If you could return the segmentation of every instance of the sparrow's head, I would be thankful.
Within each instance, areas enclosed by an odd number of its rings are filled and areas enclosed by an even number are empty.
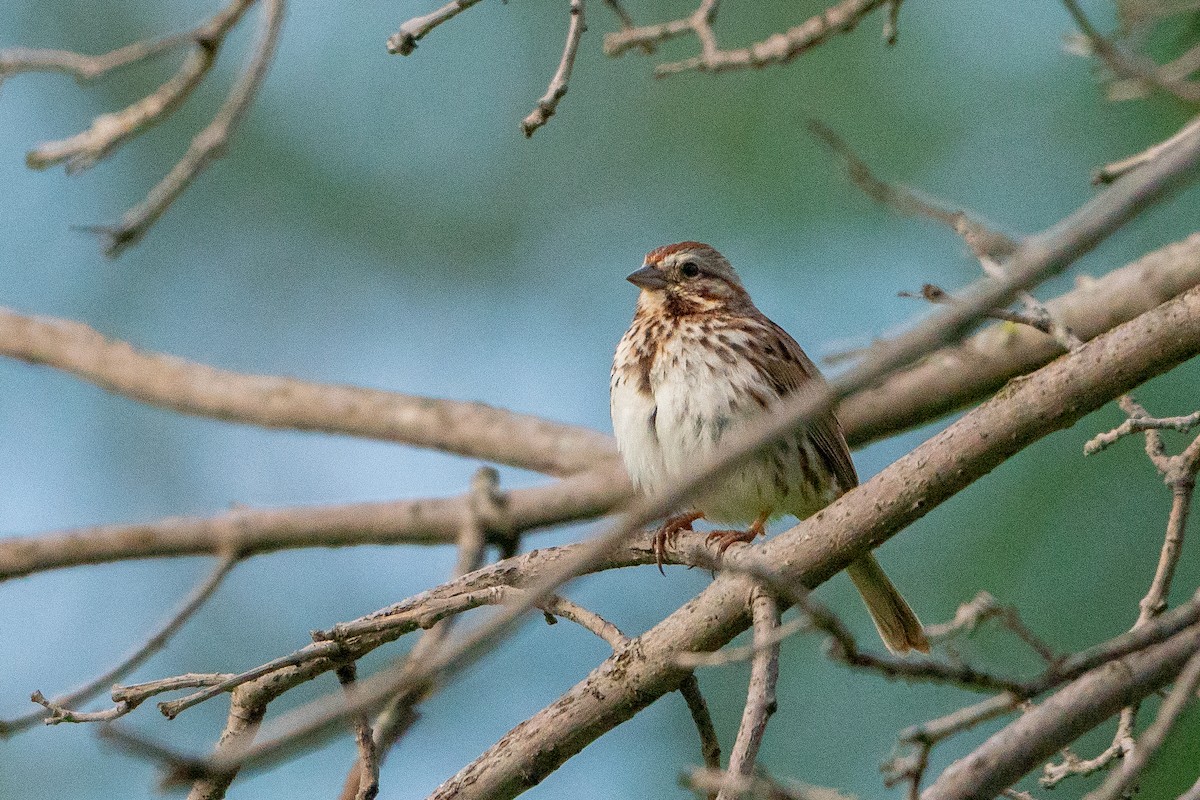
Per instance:
[[[627,280],[642,289],[639,305],[650,305],[676,315],[700,313],[722,310],[732,310],[750,304],[748,295],[729,261],[710,245],[691,241],[659,247],[647,254],[642,268],[628,276]]]

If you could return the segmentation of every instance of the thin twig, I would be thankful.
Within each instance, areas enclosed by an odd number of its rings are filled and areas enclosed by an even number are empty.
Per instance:
[[[826,787],[791,785],[786,786],[760,772],[753,775],[741,775],[713,768],[696,769],[681,777],[681,782],[693,791],[710,793],[719,792],[724,796],[744,800],[854,800],[853,797]]]
[[[158,184],[153,187],[142,202],[127,211],[115,226],[96,226],[90,229],[102,236],[105,254],[115,258],[126,248],[139,241],[156,221],[211,162],[223,156],[228,142],[249,110],[272,62],[285,14],[286,0],[263,0],[263,19],[258,39],[249,62],[210,124],[195,137],[184,155]]]
[[[927,658],[922,659],[869,653],[860,649],[855,638],[843,621],[829,608],[813,599],[807,592],[788,588],[773,575],[755,570],[750,573],[756,579],[769,581],[769,586],[776,591],[786,591],[790,600],[808,616],[814,626],[829,635],[828,653],[831,658],[852,667],[876,672],[887,677],[946,683],[978,691],[1001,691],[1019,693],[1022,685],[1017,681],[984,672],[966,664],[950,664]]]
[[[635,47],[642,48],[688,34],[694,35],[702,47],[699,56],[656,66],[655,74],[658,78],[693,70],[713,72],[786,63],[835,36],[853,30],[863,18],[881,6],[888,5],[889,13],[884,25],[884,37],[893,44],[896,37],[896,18],[900,4],[897,0],[842,0],[791,29],[776,33],[745,48],[726,50],[720,48],[712,28],[717,3],[713,0],[704,0],[690,16],[656,24],[625,29],[605,36],[604,51],[608,56],[618,56]]]
[[[1164,141],[1160,142],[1141,152],[1121,160],[1109,163],[1096,172],[1093,178],[1093,183],[1098,184],[1110,183],[1125,174],[1158,158],[1187,136],[1200,125],[1200,115],[1190,121],[1176,133]],[[1199,46],[1196,52],[1200,52]]]
[[[720,745],[706,701],[700,690],[698,680],[693,673],[682,681],[679,688],[680,693],[684,698],[700,739],[702,761],[708,769],[720,769],[721,753]]]
[[[1126,53],[1096,29],[1091,23],[1076,0],[1063,0],[1064,5],[1089,43],[1092,49],[1117,76],[1136,80],[1168,92],[1183,100],[1190,102],[1200,101],[1200,83],[1172,79],[1163,75],[1160,66],[1150,59]]]
[[[617,18],[622,30],[627,31],[635,27],[632,17],[619,0],[604,0],[605,5],[609,7]],[[655,51],[655,45],[651,42],[645,42],[639,46],[645,54],[649,55]]]
[[[1013,238],[992,228],[963,210],[952,208],[946,203],[930,198],[911,188],[887,182],[876,176],[870,168],[838,134],[819,120],[810,120],[808,129],[837,156],[841,159],[851,180],[862,192],[875,201],[905,215],[929,218],[950,228],[961,237],[975,255],[982,259],[1001,260],[1013,252],[1019,244]]]
[[[1119,712],[1124,705],[1137,702],[1173,681],[1200,647],[1200,627],[1193,626],[1141,652],[1083,675],[991,736],[976,749],[947,768],[922,794],[923,800],[960,800],[996,796],[1063,747]]]
[[[1023,292],[1019,295],[1025,307],[1024,312],[1000,308],[988,310],[984,315],[993,319],[1027,326],[1051,336],[1066,352],[1074,351],[1085,343],[1069,327],[1053,316],[1046,306],[1028,293]],[[899,292],[899,297],[918,297],[932,303],[950,303],[961,302],[952,295],[934,284],[926,283],[919,293]],[[981,263],[985,265],[985,272],[989,269],[987,265],[992,264],[991,272],[995,264],[985,257],[981,257]]]
[[[521,123],[522,131],[527,138],[532,136],[536,130],[546,124],[556,112],[559,103],[568,91],[568,85],[582,35],[586,30],[584,0],[570,0],[570,20],[564,48],[558,67],[545,93],[538,101],[534,109]]]
[[[769,718],[777,709],[776,691],[779,663],[779,645],[777,640],[773,645],[760,646],[752,659],[747,699],[736,739],[730,754],[728,772],[734,775],[748,776],[753,774],[757,755]],[[774,596],[768,591],[756,589],[750,599],[754,639],[760,642],[772,636],[779,627],[779,608]],[[718,795],[718,800],[731,800],[735,793],[723,789]]]
[[[1172,504],[1156,570],[1148,591],[1139,604],[1139,612],[1132,631],[1142,629],[1166,609],[1171,584],[1182,549],[1200,457],[1191,457],[1192,449],[1200,454],[1200,436],[1180,456],[1167,456],[1159,431],[1163,429],[1189,429],[1200,421],[1200,414],[1161,420],[1155,419],[1128,394],[1119,398],[1119,404],[1128,417],[1126,423],[1089,441],[1084,448],[1085,454],[1099,451],[1136,429],[1144,432],[1146,454],[1172,490]],[[1062,762],[1045,764],[1041,781],[1042,786],[1052,787],[1070,776],[1085,776],[1110,767],[1119,759],[1140,764],[1133,733],[1139,706],[1133,704],[1122,709],[1116,732],[1110,745],[1095,757],[1084,760],[1069,749],[1064,750]]]
[[[123,144],[170,117],[187,99],[208,74],[214,64],[223,41],[245,13],[258,0],[235,0],[210,20],[185,36],[194,46],[176,73],[155,91],[122,110],[97,116],[89,129],[67,139],[42,144],[27,154],[26,162],[32,169],[43,169],[64,162],[67,173],[72,174],[88,169],[120,148]],[[142,48],[143,56],[156,51],[152,48],[176,37],[168,38]]]
[[[229,556],[221,559],[215,569],[197,585],[180,606],[147,640],[110,669],[78,688],[50,700],[45,700],[40,691],[35,692],[35,701],[53,712],[48,717],[40,711],[0,723],[0,737],[6,737],[31,727],[42,720],[46,723],[89,721],[114,719],[132,710],[149,695],[145,695],[135,702],[128,698],[120,701],[110,716],[85,719],[82,712],[70,711],[70,707],[87,701],[131,673],[164,647],[169,641],[211,597],[237,562],[237,557]]]
[[[1051,664],[1059,662],[1060,657],[1049,644],[1035,634],[1024,624],[1015,608],[1001,604],[988,592],[982,591],[970,601],[959,606],[953,620],[942,624],[926,625],[925,632],[927,639],[932,643],[939,643],[965,633],[970,634],[982,623],[990,619],[996,619],[1040,656],[1046,662]]]
[[[409,55],[415,51],[418,41],[438,26],[481,1],[479,0],[452,0],[450,2],[430,14],[412,18],[402,24],[397,32],[388,39],[386,45],[388,52],[392,54]]]
[[[375,741],[369,717],[364,714],[352,718],[358,755],[353,771],[355,782],[354,790],[349,796],[349,800],[374,800],[379,790],[380,754]],[[351,662],[339,667],[335,672],[338,679],[348,697],[353,697],[354,685],[357,679],[357,671],[355,663]]]
[[[113,707],[95,712],[81,712],[67,707],[58,702],[49,700],[39,691],[32,692],[31,701],[50,711],[49,715],[38,714],[37,719],[45,724],[103,722],[110,722],[131,712],[149,698],[157,695],[183,689],[218,685],[233,676],[219,673],[215,674],[188,674],[127,686],[112,686]]]
[[[729,647],[711,652],[685,652],[675,655],[675,661],[679,666],[688,668],[722,666],[734,663],[751,660],[761,649],[774,646],[793,635],[800,633],[810,633],[817,629],[806,615],[799,615],[778,627],[760,640],[756,638],[749,644],[738,647]]]
[[[1185,432],[1200,424],[1200,410],[1189,415],[1163,418],[1154,418],[1147,416],[1129,416],[1122,424],[1111,430],[1097,435],[1084,445],[1084,455],[1092,455],[1105,449],[1118,441],[1122,437],[1151,430],[1173,430]]]
[[[164,53],[193,40],[195,32],[182,32],[154,39],[141,40],[100,55],[87,55],[65,50],[17,47],[0,51],[0,82],[12,75],[28,72],[57,72],[69,75],[81,82],[93,80],[115,70]]]

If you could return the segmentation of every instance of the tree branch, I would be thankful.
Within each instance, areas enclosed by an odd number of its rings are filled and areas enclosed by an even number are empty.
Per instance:
[[[168,355],[141,351],[122,341],[108,339],[82,323],[22,315],[0,307],[0,354],[32,363],[50,366],[132,399],[183,413],[274,428],[316,431],[377,439],[444,451],[556,475],[567,475],[598,468],[606,459],[615,463],[616,455],[612,440],[600,433],[474,403],[426,398],[347,386],[324,385],[294,379],[229,372]]]
[[[1162,745],[1188,703],[1192,701],[1200,684],[1200,648],[1188,660],[1176,680],[1176,685],[1161,707],[1158,717],[1137,742],[1131,753],[1122,762],[1120,767],[1107,778],[1102,786],[1087,795],[1085,800],[1117,800],[1131,785],[1136,778],[1152,759]]]
[[[428,436],[436,430],[451,440],[424,440],[425,446],[469,448],[476,432],[510,431],[506,442],[485,440],[479,457],[492,458],[519,446],[521,463],[559,472],[597,470],[550,487],[513,491],[504,495],[514,533],[604,515],[626,496],[629,484],[616,464],[612,439],[602,434],[481,405],[222,372],[167,356],[137,351],[125,343],[108,340],[80,323],[21,316],[0,308],[0,353],[62,369],[132,399],[223,419],[281,426],[316,425],[309,415],[340,420],[337,432],[365,425],[363,434],[397,439],[401,420],[405,437]],[[285,509],[240,509],[208,517],[174,518],[144,524],[97,526],[0,541],[0,581],[48,569],[136,558],[215,554],[224,546],[244,555],[303,547],[407,543],[413,544],[454,543],[467,497]],[[989,328],[960,345],[941,349],[916,366],[843,401],[838,412],[849,441],[859,446],[932,419],[987,396],[1010,378],[1045,364],[1060,352],[1052,341],[1032,330]],[[1200,283],[1200,233],[1154,252],[1099,279],[1090,279],[1046,305],[1086,340]],[[505,533],[491,526],[489,540],[502,546]]]
[[[758,548],[734,547],[725,555],[736,565],[742,560],[780,571],[781,578],[812,587],[822,582],[868,548],[876,546],[1034,440],[1071,424],[1112,397],[1200,352],[1200,289],[1196,289],[1102,336],[1010,387],[824,510]],[[600,667],[551,706],[517,728],[436,791],[432,798],[510,798],[536,783],[602,733],[623,721],[675,686],[686,673],[676,664],[675,653],[716,649],[746,627],[750,579],[722,574],[708,589]]]
[[[658,65],[654,71],[657,78],[692,70],[713,72],[786,63],[835,36],[853,30],[864,17],[884,5],[889,6],[889,17],[885,24],[885,37],[890,44],[895,42],[896,17],[900,4],[894,0],[842,0],[787,31],[777,33],[747,47],[733,50],[720,50],[711,26],[717,4],[711,0],[705,0],[691,16],[659,24],[625,29],[605,36],[604,49],[606,55],[617,57],[632,48],[649,46],[689,33],[695,36],[702,46],[700,55],[680,61]]]
[[[561,60],[545,94],[539,99],[535,108],[522,122],[521,126],[526,138],[531,137],[536,130],[545,125],[556,112],[559,103],[566,93],[582,35],[586,30],[584,0],[570,0],[570,23]]]
[[[994,797],[1070,742],[1118,712],[1123,706],[1140,700],[1171,681],[1200,648],[1200,626],[1191,626],[1166,641],[1092,671],[1030,710],[989,739],[971,754],[949,766],[921,796],[922,800],[965,800],[969,798]]]
[[[458,497],[275,509],[236,509],[210,517],[178,517],[142,524],[97,526],[40,535],[0,539],[0,581],[53,569],[134,559],[234,553],[242,557],[302,547],[337,547],[368,544],[452,544],[457,540],[462,516],[472,503],[470,493]],[[593,518],[607,513],[628,491],[627,479],[613,468],[579,475],[548,486],[508,491],[503,494],[503,516],[487,520],[487,541],[502,548],[512,543],[514,535],[560,523]]]
[[[387,40],[386,46],[389,53],[409,56],[417,48],[417,42],[435,28],[481,1],[479,0],[452,0],[445,5],[430,14],[412,18],[401,25],[398,31]]]
[[[174,635],[211,597],[238,561],[233,555],[222,558],[216,567],[189,595],[174,614],[141,645],[112,668],[77,689],[48,701],[38,700],[42,692],[35,692],[34,700],[52,712],[48,715],[38,712],[7,721],[0,721],[0,738],[5,738],[33,726],[40,721],[50,724],[59,722],[92,721],[82,719],[79,713],[70,711],[70,707],[87,701],[131,673],[164,647]],[[100,719],[113,719],[132,710],[149,695],[133,700],[127,698],[119,701],[113,713]]]
[[[43,169],[65,161],[68,174],[86,170],[113,153],[126,142],[165,120],[189,98],[192,92],[208,74],[226,37],[256,0],[235,0],[209,21],[188,34],[129,46],[115,58],[110,53],[106,60],[110,63],[143,58],[161,51],[166,43],[177,44],[190,40],[194,46],[175,75],[154,92],[118,112],[98,116],[89,129],[67,139],[42,144],[27,154],[27,165],[35,169]],[[63,58],[58,65],[85,66],[77,59]]]
[[[849,398],[838,407],[838,415],[853,446],[862,446],[968,406],[1000,388],[1006,381],[1042,366],[1062,353],[1054,339],[1032,329],[993,325],[958,345],[942,348],[917,365]],[[1200,283],[1200,232],[1180,241],[1169,244],[1098,279],[1080,279],[1075,289],[1045,304],[1053,315],[1068,325],[1081,339],[1088,340]]]
[[[285,0],[263,0],[263,19],[259,35],[249,62],[209,125],[194,138],[183,156],[159,183],[154,186],[143,201],[127,211],[114,226],[96,226],[91,229],[103,237],[105,254],[114,258],[126,248],[139,241],[201,172],[225,154],[228,142],[249,110],[268,71],[274,56],[285,13]]]
[[[752,660],[747,699],[736,739],[730,755],[728,773],[732,775],[751,776],[754,772],[757,755],[769,718],[777,709],[776,692],[779,664],[779,642],[766,643],[779,628],[779,608],[775,599],[767,590],[755,589],[750,603],[753,622],[754,640],[757,646]],[[733,793],[722,789],[716,800],[731,800]]]

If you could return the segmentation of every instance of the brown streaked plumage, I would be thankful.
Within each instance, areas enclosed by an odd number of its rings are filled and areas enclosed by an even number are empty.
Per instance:
[[[695,465],[704,463],[719,447],[724,436],[812,380],[822,380],[818,370],[793,338],[756,308],[730,263],[710,245],[691,241],[656,248],[628,279],[641,289],[633,322],[618,346],[611,375],[611,412],[619,448],[634,484],[650,494],[686,478]],[[842,430],[835,416],[828,413],[795,435],[776,443],[720,481],[705,487],[691,511],[667,519],[656,538],[660,571],[662,552],[669,538],[702,517],[723,524],[750,525],[746,530],[717,530],[708,537],[722,552],[735,542],[749,542],[762,533],[768,518],[788,514],[804,520],[859,483]],[[894,652],[929,649],[921,624],[870,553],[847,567],[887,647]]]

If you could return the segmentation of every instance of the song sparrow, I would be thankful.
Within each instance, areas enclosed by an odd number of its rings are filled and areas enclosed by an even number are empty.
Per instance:
[[[797,342],[756,308],[729,262],[710,245],[689,241],[653,249],[628,280],[641,289],[633,322],[617,347],[611,377],[611,413],[619,450],[635,485],[649,494],[686,477],[693,468],[711,456],[727,433],[809,381],[823,379]],[[670,538],[700,518],[723,524],[750,524],[747,530],[716,530],[707,537],[723,553],[732,543],[753,541],[771,517],[788,514],[804,520],[859,483],[839,421],[830,413],[765,450],[696,497],[693,511],[666,519],[654,542],[661,572],[663,549]],[[887,648],[898,653],[929,650],[920,622],[870,553],[847,567]]]

